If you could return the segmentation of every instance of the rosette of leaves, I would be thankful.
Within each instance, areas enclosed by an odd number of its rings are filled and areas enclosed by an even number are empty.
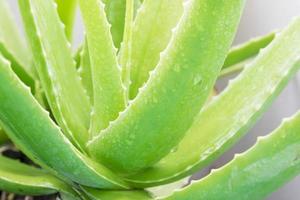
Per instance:
[[[257,143],[246,152],[238,155],[226,165],[212,172],[207,176],[165,196],[160,196],[147,189],[154,187],[162,189],[168,184],[179,181],[208,166],[241,138],[260,117],[300,67],[300,19],[296,18],[283,30],[250,41],[242,45],[230,49],[246,0],[155,0],[122,0],[118,1],[82,0],[18,0],[27,40],[23,40],[5,0],[1,0],[0,7],[0,136],[1,145],[8,140],[36,164],[28,165],[4,156],[0,156],[0,190],[25,195],[43,195],[59,193],[61,199],[165,199],[169,200],[180,199],[262,199],[298,174],[300,170],[300,112],[285,121],[269,136],[258,139]],[[84,42],[74,55],[71,48],[72,32],[76,7],[79,7],[86,33]],[[215,82],[219,77],[237,71],[241,71],[223,92],[210,99]]]

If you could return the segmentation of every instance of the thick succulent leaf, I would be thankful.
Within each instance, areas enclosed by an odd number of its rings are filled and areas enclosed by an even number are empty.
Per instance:
[[[101,134],[90,142],[88,146],[92,155],[98,160],[116,170],[122,172],[133,172],[150,166],[157,162],[179,143],[207,98],[220,71],[234,36],[245,1],[237,0],[221,0],[217,2],[208,0],[196,0],[188,2],[186,12],[170,44],[162,55],[159,65],[152,74],[146,86],[130,104],[127,108],[107,129],[103,130]]]
[[[280,187],[300,173],[300,161],[299,157],[300,149],[300,112],[292,118],[286,121],[270,135],[263,138],[259,138],[257,144],[248,151],[242,154],[236,155],[232,161],[222,168],[212,171],[210,175],[199,181],[193,182],[191,185],[180,191],[176,192],[172,195],[163,199],[170,200],[184,200],[193,199],[202,200],[212,199],[217,200],[230,199],[249,200],[264,199],[266,196]]]
[[[0,56],[0,124],[13,142],[30,158],[45,168],[55,170],[59,176],[66,178],[83,185],[100,188],[107,188],[111,189],[118,188],[123,188],[127,186],[107,169],[99,164],[96,164],[77,150],[62,133],[59,128],[50,118],[48,113],[43,110],[43,109],[31,94],[29,90],[16,76],[9,67],[9,63]]]
[[[11,10],[6,1],[7,0],[0,0],[0,42],[1,46],[0,50],[3,55],[2,51],[3,47],[15,60],[19,65],[26,72],[28,76],[34,77],[34,71],[31,59],[32,59],[31,51],[28,51],[28,49],[24,40],[21,36],[13,14]]]
[[[92,105],[93,103],[93,85],[92,80],[91,65],[89,51],[87,41],[86,43],[85,41],[84,46],[80,52],[80,60],[79,58],[80,65],[79,70],[78,70],[80,75],[83,86],[85,89],[86,90],[91,102]]]
[[[76,12],[77,4],[77,0],[55,0],[57,4],[58,8],[58,10],[57,8],[61,21],[64,23],[65,27],[65,31],[67,36],[70,42],[72,40],[72,36],[73,30],[74,20]]]
[[[126,0],[102,0],[105,4],[105,10],[107,17],[108,20],[111,25],[111,33],[113,38],[114,44],[116,48],[119,48],[121,43],[123,40],[123,35],[125,22],[126,4]],[[139,0],[134,0],[135,2],[135,11],[139,8],[140,2]]]
[[[91,121],[90,134],[93,136],[98,135],[101,130],[107,127],[110,121],[116,119],[120,111],[124,109],[125,105],[125,97],[121,77],[121,72],[118,65],[116,52],[110,32],[110,27],[107,21],[104,8],[104,4],[99,0],[80,0],[80,6],[86,30],[86,35],[88,46],[88,51],[90,58],[93,88],[93,109],[91,117]]]
[[[3,129],[0,127],[0,145],[4,144],[8,139]]]
[[[77,196],[76,192],[69,186],[64,183],[53,176],[40,169],[23,164],[18,161],[14,160],[1,156],[0,157],[0,190],[8,192],[15,193],[21,195],[44,195],[51,194],[59,192],[66,193],[71,196],[75,199]]]
[[[285,86],[290,79],[297,71],[300,65],[298,61],[300,54],[300,19],[297,19],[285,30],[264,50],[262,50],[258,57],[241,73],[239,77],[230,84],[225,91],[216,97],[204,110],[199,113],[190,129],[176,150],[163,159],[152,168],[131,177],[130,178],[137,186],[142,187],[156,185],[177,180],[193,173],[208,165],[229,148],[242,136],[246,133],[251,126],[258,120],[261,115]]]
[[[125,100],[128,105],[129,95],[130,75],[131,65],[132,49],[133,35],[133,31],[134,11],[134,0],[129,0],[127,1],[126,2],[126,7],[125,24],[123,40],[121,47],[120,56],[120,63],[122,70],[122,79],[125,90]]]
[[[270,44],[273,40],[275,36],[276,32],[272,32],[268,34],[263,36],[252,39],[247,42],[237,46],[233,47],[228,54],[224,64],[223,69],[227,68],[233,65],[240,63],[240,62],[248,59],[258,54],[260,50],[260,49],[264,48]]]
[[[252,61],[255,56],[259,53],[260,49],[264,48],[272,42],[275,36],[275,32],[271,32],[270,34],[264,35],[260,37],[254,38],[240,45],[236,46],[233,47],[229,52],[226,59],[219,77],[225,76],[238,72],[242,71],[246,65]]]
[[[106,191],[102,190],[98,190],[90,188],[85,188],[87,187],[83,188],[83,189],[88,196],[91,200],[112,200],[116,199],[121,200],[148,200],[155,199],[151,197],[150,194],[144,191],[140,190],[130,190],[126,191],[118,190],[120,191],[114,190]]]
[[[183,13],[183,0],[175,0],[171,1],[167,0],[156,1],[150,0],[145,0],[138,12],[133,26],[133,33],[132,38],[134,38],[132,42],[131,56],[127,62],[131,65],[130,70],[130,77],[131,81],[130,88],[130,99],[133,99],[137,94],[139,88],[143,86],[149,77],[149,72],[153,70],[158,63],[160,58],[160,54],[167,46],[171,38],[172,33],[172,29],[175,27]]]
[[[33,77],[24,69],[26,68],[22,66],[14,55],[6,48],[5,44],[0,41],[0,51],[3,56],[11,62],[12,68],[13,70],[24,83],[31,88],[33,93],[35,93],[35,81]]]
[[[124,24],[126,5],[126,0],[117,0],[119,1],[111,0],[102,0],[105,4],[105,11],[107,15],[107,18],[109,22],[111,25],[111,33],[113,38],[114,44],[116,48],[119,48],[121,43],[123,39]]]
[[[221,78],[226,76],[235,74],[242,71],[245,67],[246,66],[254,60],[250,58],[245,60],[239,63],[232,65],[221,70],[221,71],[218,78]]]
[[[45,91],[46,95],[52,111],[58,123],[62,128],[65,134],[78,146],[83,150],[88,137],[88,129],[90,122],[90,103],[87,95],[80,81],[79,75],[76,70],[70,47],[63,29],[63,24],[61,23],[55,7],[55,3],[51,0],[39,1],[41,0],[18,0],[25,25],[28,39],[29,39],[34,55],[36,69],[40,78],[42,87]]]

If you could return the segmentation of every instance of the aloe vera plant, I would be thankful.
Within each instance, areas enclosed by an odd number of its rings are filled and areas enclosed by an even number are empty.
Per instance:
[[[248,151],[238,155],[225,166],[213,171],[207,176],[165,196],[161,196],[151,188],[165,188],[165,185],[185,179],[210,164],[242,137],[262,115],[300,67],[300,18],[293,19],[285,29],[254,39],[230,50],[246,0],[155,0],[110,0],[18,0],[27,39],[25,43],[18,30],[12,14],[5,0],[0,1],[0,147],[10,143],[14,145],[36,164],[30,165],[0,155],[0,190],[23,195],[44,195],[60,193],[60,199],[96,199],[111,200],[116,199],[145,200],[158,199],[175,200],[262,199],[300,173],[300,112],[286,120],[269,136],[262,138]],[[83,43],[74,55],[71,45],[75,11],[79,6],[86,34]],[[210,98],[216,80],[222,75],[241,71],[222,93]]]

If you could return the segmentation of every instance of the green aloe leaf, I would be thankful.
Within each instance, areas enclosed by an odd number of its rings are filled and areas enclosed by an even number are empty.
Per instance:
[[[4,144],[8,139],[3,129],[0,127],[0,145]]]
[[[122,70],[122,79],[125,89],[125,100],[128,105],[129,95],[130,75],[131,65],[132,49],[133,35],[133,31],[134,11],[134,0],[129,0],[127,1],[126,2],[126,7],[125,24],[123,40],[121,47],[120,59],[120,63]]]
[[[92,80],[91,65],[89,52],[88,43],[86,42],[85,41],[84,46],[80,52],[80,58],[79,60],[80,64],[78,69],[82,82],[83,85],[86,90],[89,97],[92,105],[93,105],[94,96],[93,95],[93,85]]]
[[[254,60],[251,58],[248,59],[243,61],[241,61],[241,62],[230,66],[223,69],[222,70],[220,73],[218,78],[221,78],[229,75],[233,75],[234,74],[242,71],[245,67],[246,66]]]
[[[228,86],[226,90],[214,99],[204,110],[199,113],[191,127],[177,149],[151,168],[129,178],[138,186],[151,186],[178,180],[195,172],[208,165],[229,148],[241,137],[245,134],[272,102],[299,68],[300,44],[300,18],[299,18],[291,23],[288,28],[278,35],[270,45],[260,53],[254,61]]]
[[[0,125],[5,131],[11,140],[30,158],[45,168],[56,171],[60,177],[64,177],[77,183],[92,187],[107,189],[112,189],[127,188],[126,184],[107,169],[99,164],[95,163],[77,150],[63,134],[58,126],[50,119],[49,115],[39,104],[34,98],[27,87],[20,81],[10,68],[9,63],[0,55]]]
[[[172,34],[172,29],[175,27],[183,13],[183,0],[175,0],[171,1],[167,0],[156,1],[150,0],[145,0],[145,1],[138,11],[133,27],[132,39],[134,38],[132,42],[131,52],[132,52],[127,62],[131,65],[129,73],[130,73],[131,84],[130,85],[130,99],[133,99],[137,94],[140,87],[148,80],[149,76],[149,72],[153,70],[158,63],[160,58],[160,54],[167,46],[171,38]]]
[[[300,112],[292,118],[284,121],[284,123],[270,135],[265,137],[259,138],[256,145],[246,152],[235,156],[233,160],[223,167],[212,171],[210,175],[199,181],[194,182],[189,186],[180,191],[178,191],[163,200],[184,200],[193,199],[204,200],[211,199],[218,200],[229,199],[250,200],[263,199],[269,194],[277,189],[289,181],[300,173],[300,161],[299,157],[300,141]]]
[[[105,6],[105,10],[107,17],[108,20],[111,25],[111,33],[113,38],[114,44],[116,48],[119,48],[121,43],[123,39],[123,35],[125,20],[124,22],[125,16],[126,4],[126,0],[117,0],[119,1],[111,0],[101,0],[104,2]]]
[[[126,0],[101,0],[104,2],[105,6],[105,10],[107,17],[108,20],[111,25],[111,33],[113,38],[114,44],[116,48],[119,48],[123,39],[125,22],[126,4]],[[139,8],[140,2],[139,0],[134,0],[135,2],[135,13],[138,8]]]
[[[125,191],[119,190],[112,190],[108,191],[92,189],[93,188],[85,188],[87,187],[83,188],[83,189],[88,196],[89,196],[91,200],[112,200],[116,199],[121,200],[150,200],[155,199],[151,197],[150,194],[144,191],[140,190],[131,190]]]
[[[179,142],[183,137],[185,133],[192,123],[195,116],[199,111],[205,102],[221,69],[223,63],[232,41],[244,6],[244,1],[238,0],[221,0],[217,2],[208,0],[195,0],[188,3],[185,15],[180,23],[179,29],[175,30],[173,38],[170,44],[162,54],[160,62],[144,88],[130,104],[124,112],[106,129],[102,131],[100,135],[89,142],[88,146],[92,155],[98,160],[116,170],[122,172],[134,172],[150,166],[154,164],[171,151]],[[226,23],[223,22],[226,17]]]
[[[117,51],[114,46],[110,31],[110,27],[105,15],[104,4],[99,0],[80,0],[79,2],[86,30],[86,35],[88,46],[88,51],[90,58],[93,88],[93,109],[91,117],[91,124],[90,131],[92,136],[98,135],[101,130],[107,127],[110,121],[115,119],[118,117],[118,113],[125,108],[125,97],[121,77],[121,71],[118,64],[117,57]]]
[[[27,46],[18,29],[18,27],[14,18],[14,16],[11,10],[6,1],[7,0],[0,0],[0,43],[4,46],[6,50],[9,50],[9,52],[24,69],[28,74],[30,76],[34,77],[34,71],[31,60],[32,56],[30,51],[28,51]]]
[[[58,6],[58,11],[61,21],[64,23],[65,27],[65,31],[69,41],[72,41],[73,27],[74,23],[74,19],[76,15],[77,1],[78,0],[55,0]]]
[[[276,34],[275,32],[272,32],[268,34],[260,37],[254,38],[240,45],[233,47],[228,54],[224,64],[223,69],[227,68],[231,66],[239,63],[252,57],[253,57],[259,53],[260,49],[264,48],[270,44],[273,40],[274,39]]]
[[[0,51],[3,56],[11,62],[13,71],[14,71],[23,82],[32,89],[32,92],[35,93],[35,81],[33,77],[24,69],[26,68],[22,66],[14,55],[6,48],[5,44],[0,42]]]
[[[7,158],[3,156],[0,156],[0,190],[8,192],[15,193],[21,195],[44,195],[51,194],[59,192],[65,193],[71,196],[75,199],[77,199],[77,194],[72,188],[48,173],[40,169],[23,164],[18,161]]]
[[[87,95],[80,81],[80,77],[76,70],[74,61],[72,57],[71,49],[64,32],[63,26],[60,20],[55,7],[55,3],[51,0],[39,1],[41,0],[19,0],[19,4],[21,9],[21,13],[25,24],[28,39],[29,39],[34,56],[35,66],[37,71],[47,98],[56,120],[62,128],[64,132],[76,145],[82,149],[84,149],[86,141],[88,140],[88,130],[90,122],[90,103]]]
[[[272,42],[274,38],[276,33],[275,32],[271,32],[270,34],[264,35],[260,37],[254,38],[240,45],[236,46],[233,47],[228,54],[220,74],[220,77],[229,75],[243,70],[245,66],[251,62],[255,56],[259,53],[260,49],[264,48]]]

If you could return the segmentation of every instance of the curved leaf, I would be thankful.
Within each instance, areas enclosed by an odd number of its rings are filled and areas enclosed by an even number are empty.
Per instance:
[[[240,45],[236,46],[233,47],[229,52],[226,59],[221,72],[219,76],[220,77],[226,76],[243,70],[246,65],[250,63],[253,59],[259,52],[262,49],[269,45],[273,40],[275,36],[275,32],[272,32],[268,34],[260,37],[254,38]]]
[[[18,76],[22,81],[23,82],[32,89],[32,93],[35,93],[35,82],[34,78],[30,75],[29,74],[25,69],[26,68],[22,66],[16,58],[16,57],[13,56],[6,47],[5,44],[0,42],[0,53],[7,59],[11,62],[12,68],[13,70]]]
[[[270,135],[263,138],[259,138],[256,145],[246,152],[235,156],[233,160],[225,166],[219,169],[212,171],[210,175],[199,181],[196,181],[182,190],[176,192],[170,196],[162,199],[169,200],[184,200],[195,199],[202,200],[212,199],[216,200],[231,199],[248,200],[263,199],[269,194],[283,185],[300,173],[300,161],[299,157],[300,147],[300,112],[292,118],[286,121]]]
[[[5,56],[6,56],[1,50],[4,49],[14,58],[15,62],[19,64],[20,65],[18,66],[23,68],[18,70],[24,70],[28,76],[33,77],[35,76],[34,71],[31,59],[32,59],[31,51],[28,51],[28,50],[27,46],[18,29],[18,27],[13,14],[11,10],[6,1],[7,0],[0,0],[0,33],[1,53]]]
[[[175,27],[183,13],[183,0],[172,0],[174,1],[166,0],[156,1],[150,0],[146,0],[142,5],[137,14],[133,27],[132,39],[132,44],[131,55],[129,58],[128,63],[131,65],[130,70],[130,78],[131,82],[130,87],[130,99],[133,99],[137,94],[140,87],[148,80],[149,76],[149,72],[153,70],[158,63],[160,58],[160,54],[167,46],[171,38],[172,34],[172,29]]]
[[[119,112],[125,108],[125,96],[121,78],[121,72],[118,65],[116,52],[110,32],[110,27],[107,21],[104,8],[104,4],[99,0],[79,0],[80,7],[86,30],[86,35],[88,46],[88,51],[90,58],[93,88],[93,109],[91,117],[91,121],[90,134],[93,136],[98,135],[100,131],[108,126],[109,122],[117,118]]]
[[[65,31],[69,41],[72,41],[73,28],[77,5],[77,0],[56,0],[57,6],[58,4],[58,10],[57,8],[61,21],[64,23],[65,27]]]
[[[120,55],[119,57],[120,63],[122,70],[122,79],[125,91],[125,99],[127,104],[128,104],[129,96],[130,76],[131,64],[132,51],[133,33],[134,10],[134,0],[127,0],[126,3],[125,25],[124,32],[123,41],[121,45]],[[135,40],[137,39],[136,37]]]
[[[126,7],[126,0],[101,0],[104,2],[105,6],[105,10],[107,17],[108,20],[111,25],[111,32],[115,47],[118,48],[120,47],[121,43],[123,40],[124,31]],[[139,0],[134,0],[135,2],[135,11],[139,8],[140,2]]]
[[[243,44],[233,47],[228,54],[224,64],[222,69],[224,69],[248,59],[258,54],[260,50],[260,49],[264,48],[270,44],[273,40],[275,37],[276,32],[272,32],[268,34],[260,37],[254,38]]]
[[[92,81],[91,64],[90,59],[89,50],[87,42],[85,42],[83,47],[81,51],[80,52],[80,56],[79,62],[80,62],[79,66],[78,71],[80,75],[83,86],[87,92],[88,95],[90,99],[92,106],[93,104],[94,97],[93,94],[93,85]]]
[[[69,186],[64,183],[53,176],[40,169],[35,168],[21,163],[15,160],[10,159],[2,156],[0,156],[0,190],[8,192],[15,193],[21,195],[44,195],[51,194],[59,192],[65,193],[71,196],[75,199],[77,199],[77,195],[75,191]]]
[[[93,188],[85,188],[87,187],[83,188],[83,189],[87,195],[92,199],[90,200],[112,200],[116,199],[121,200],[150,200],[154,199],[147,192],[140,190],[133,190],[123,191],[119,190],[119,191],[114,190],[108,191],[92,189]]]
[[[102,0],[105,5],[105,10],[107,17],[108,20],[111,25],[111,32],[115,47],[118,48],[119,48],[121,43],[123,39],[124,24],[126,5],[126,0],[117,0],[119,1],[113,0]]]
[[[129,178],[136,186],[143,187],[157,185],[164,183],[168,183],[189,175],[208,165],[217,158],[229,148],[241,137],[246,133],[249,129],[260,117],[300,67],[299,61],[300,57],[300,18],[296,20],[286,29],[264,50],[259,55],[240,75],[240,76],[229,85],[226,90],[215,98],[204,110],[199,113],[191,127],[177,149],[151,168]]]
[[[111,189],[126,188],[126,184],[107,169],[99,164],[95,163],[77,150],[62,133],[59,128],[51,120],[48,113],[43,109],[30,93],[29,88],[26,88],[10,69],[9,63],[0,55],[0,124],[13,142],[30,158],[45,168],[56,171],[60,176],[66,178],[83,185],[99,188],[107,188]]]
[[[76,70],[75,65],[69,45],[61,23],[55,7],[55,3],[51,0],[39,1],[41,0],[19,0],[19,3],[28,38],[34,55],[35,66],[41,81],[41,85],[45,91],[49,104],[57,122],[62,128],[64,132],[76,145],[82,149],[85,149],[85,144],[88,139],[88,130],[90,122],[90,103],[86,93],[83,88],[80,81],[79,75]]]
[[[244,0],[221,0],[217,2],[208,0],[195,0],[188,3],[186,12],[170,44],[162,55],[159,65],[153,73],[145,87],[118,118],[116,121],[112,122],[108,128],[102,131],[100,135],[89,142],[88,146],[94,158],[116,170],[122,172],[134,172],[150,166],[158,161],[167,154],[178,144],[193,121],[195,116],[203,105],[208,96],[219,73],[228,51],[238,24],[244,3]]]

